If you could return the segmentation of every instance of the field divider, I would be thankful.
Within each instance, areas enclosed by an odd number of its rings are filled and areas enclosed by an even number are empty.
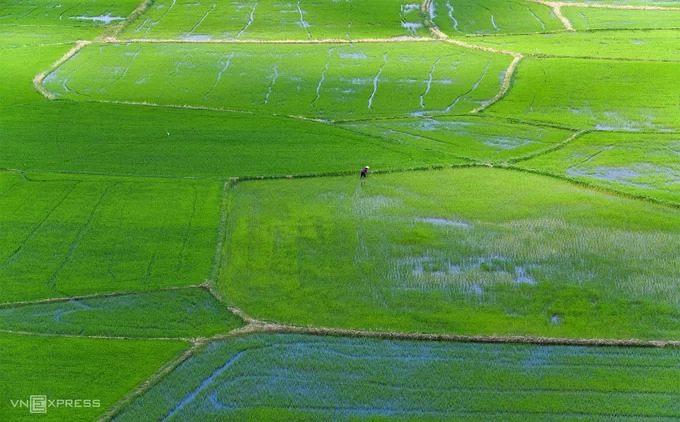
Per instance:
[[[236,336],[261,333],[292,334],[339,337],[370,338],[401,340],[454,342],[477,343],[494,343],[569,346],[581,346],[642,347],[651,348],[680,347],[680,341],[676,340],[605,339],[571,338],[520,336],[497,336],[409,333],[385,331],[372,331],[348,329],[319,327],[306,327],[259,321],[248,316],[237,308],[230,308],[235,314],[240,316],[249,323],[246,327],[235,329],[227,335],[221,335],[213,337],[209,340],[215,341]]]
[[[506,161],[507,163],[512,164],[527,160],[548,154],[563,148],[578,138],[594,131],[595,130],[589,129],[583,129],[574,133],[565,140],[545,149],[541,150],[519,157],[512,158]]]
[[[492,98],[486,102],[482,105],[474,109],[469,113],[476,114],[480,112],[501,100],[506,95],[509,90],[512,78],[513,77],[518,66],[524,56],[518,53],[513,55],[513,60],[507,70],[506,70],[500,91]]]
[[[66,53],[46,70],[40,73],[33,78],[33,86],[39,93],[49,100],[55,100],[57,97],[46,89],[42,84],[45,78],[59,67],[78,53],[83,48],[88,45],[92,44],[92,41],[82,40],[77,42],[75,46]]]
[[[142,395],[176,369],[180,365],[190,358],[203,344],[195,341],[192,346],[174,359],[163,366],[149,378],[143,382],[117,402],[105,413],[96,421],[110,421],[116,416],[129,404],[136,398]]]
[[[540,0],[530,0],[536,3],[541,4],[550,8],[555,16],[559,19],[567,31],[575,31],[571,23],[568,18],[563,15],[561,11],[562,6],[570,4],[566,3],[552,2]]]
[[[143,0],[131,13],[128,17],[119,23],[114,25],[106,32],[97,39],[100,40],[103,38],[116,38],[125,28],[139,17],[144,14],[155,1],[156,0]]]
[[[432,0],[423,0],[421,7],[421,13],[424,18],[424,24],[428,29],[437,39],[442,40],[447,39],[449,36],[439,29],[432,19],[433,14],[432,11]]]
[[[81,295],[69,297],[62,297],[42,299],[31,301],[21,301],[0,303],[0,309],[3,309],[19,307],[30,305],[35,305],[83,300],[138,295],[159,292],[176,291],[180,290],[204,288],[208,289],[205,283],[198,285],[179,286],[173,287],[167,287],[150,290],[132,291],[124,291],[104,293],[98,293],[85,295]]]

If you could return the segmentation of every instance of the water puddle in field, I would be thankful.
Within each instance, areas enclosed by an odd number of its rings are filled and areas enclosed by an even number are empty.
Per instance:
[[[551,317],[551,323],[555,325],[560,325],[562,321],[562,317],[561,316],[557,314],[553,314]]]
[[[532,269],[539,268],[539,265],[532,264],[526,265],[516,265],[508,258],[497,255],[490,255],[453,262],[449,259],[436,259],[430,256],[410,257],[399,260],[399,265],[394,267],[391,276],[394,280],[412,277],[416,277],[416,282],[429,281],[455,280],[462,281],[466,279],[466,274],[479,273],[487,274],[491,277],[500,280],[512,281],[515,286],[524,285],[535,285],[539,283],[531,273]],[[406,266],[405,273],[396,267]]]
[[[362,53],[345,53],[341,52],[338,54],[341,59],[351,59],[356,60],[367,59],[368,57],[366,54]]]
[[[417,217],[415,221],[421,222],[444,226],[452,226],[456,227],[469,228],[473,227],[473,225],[462,220],[450,219],[431,217]]]
[[[636,45],[642,45],[647,44],[647,42],[643,40],[632,39],[631,42]]]
[[[504,150],[508,150],[521,147],[536,142],[528,139],[517,138],[501,137],[495,137],[490,139],[483,142],[486,145],[497,149]]]
[[[522,266],[516,266],[514,272],[515,270],[515,284],[523,284],[536,285],[536,280],[529,274],[528,274],[526,269]]]
[[[635,182],[631,180],[643,176],[643,174],[635,170],[626,168],[598,167],[587,169],[577,169],[572,167],[567,170],[567,173],[571,176],[576,176],[587,177],[599,180],[621,183],[645,189],[653,189],[654,187],[648,184]]]
[[[124,17],[116,16],[112,16],[108,14],[97,16],[92,17],[86,16],[78,16],[70,17],[70,19],[83,20],[92,21],[98,23],[110,24],[112,22],[126,19]]]
[[[639,129],[641,128],[630,125],[622,125],[618,126],[601,124],[596,124],[595,128],[598,130],[605,131],[619,131],[638,132],[641,130]]]
[[[213,39],[210,35],[187,35],[185,36],[178,37],[182,40],[189,41],[209,41]]]

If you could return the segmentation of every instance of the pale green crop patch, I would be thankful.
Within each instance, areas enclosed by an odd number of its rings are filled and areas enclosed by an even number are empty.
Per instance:
[[[563,15],[570,20],[574,29],[579,30],[604,29],[675,29],[680,28],[680,9],[654,10],[636,10],[574,7],[563,7],[562,10]],[[674,6],[678,6],[676,1]]]
[[[424,342],[289,335],[257,335],[211,344],[198,352],[143,395],[137,398],[116,417],[115,421],[208,419],[262,420],[275,419],[306,420],[405,419],[446,420],[610,420],[677,417],[680,413],[677,403],[680,393],[676,378],[679,374],[680,354],[677,349],[659,349],[513,345]]]
[[[46,421],[91,421],[102,415],[114,404],[189,346],[187,342],[171,341],[89,339],[13,335],[1,333],[0,338],[0,372],[4,375],[0,384],[0,414],[5,420],[20,421],[34,421],[38,419]],[[31,413],[31,396],[45,396],[44,414]],[[70,399],[70,405],[65,404]]]
[[[499,119],[472,117],[460,117],[458,118],[430,118],[406,120],[392,120],[346,124],[345,126],[359,132],[398,141],[399,143],[420,149],[426,149],[440,154],[477,161],[498,161],[533,153],[552,146],[568,138],[573,132],[569,130],[548,126],[536,126]]]
[[[465,41],[471,44],[492,48],[512,51],[530,56],[547,56],[579,58],[608,59],[622,59],[618,64],[625,65],[627,60],[634,60],[655,62],[680,61],[680,53],[677,48],[677,31],[669,30],[616,30],[614,31],[593,31],[565,32],[538,34],[519,34],[499,35],[491,37],[466,37]],[[640,15],[645,16],[645,12],[636,11]]]
[[[593,184],[637,195],[678,203],[680,202],[680,136],[673,134],[664,134],[605,132],[593,132],[577,139],[562,149],[525,161],[521,166],[570,177]]]
[[[160,0],[153,3],[148,12],[129,27],[122,37],[132,39],[177,39],[199,41],[222,39],[233,40],[289,40],[349,39],[370,38],[422,37],[430,37],[420,12],[420,3],[397,0],[389,0],[361,2],[351,1],[297,0],[286,2],[271,0],[261,0],[246,2],[230,0],[221,2],[182,0]]]
[[[470,34],[474,35],[543,32],[560,30],[564,27],[547,6],[530,1],[523,0],[508,2],[500,2],[492,0],[484,0],[471,2],[463,0],[434,0],[431,15],[434,24],[442,31],[451,36],[459,34]]]
[[[664,63],[640,61],[624,61],[569,59],[525,59],[519,65],[513,85],[505,98],[485,111],[491,114],[592,129],[631,131],[673,131],[679,128],[680,110],[677,106],[679,97],[668,88],[675,85],[680,68],[680,63]]]
[[[0,228],[4,239],[0,246],[0,278],[2,282],[0,302],[5,302],[129,290],[149,290],[160,287],[202,283],[210,277],[215,238],[219,219],[220,183],[198,183],[194,181],[114,179],[67,175],[29,174],[7,172],[0,174]]]
[[[223,334],[242,325],[241,321],[204,288],[188,288],[182,289],[100,297],[90,297],[46,303],[39,303],[0,307],[0,330],[20,331],[37,333],[91,336],[111,336],[157,338],[179,337],[186,338],[207,337],[217,334]]]
[[[443,43],[355,44],[308,45],[303,48],[295,45],[216,45],[127,43],[94,45],[85,48],[46,78],[43,85],[60,98],[82,100],[128,101],[200,106],[325,118],[407,115],[429,113],[442,114],[463,113],[485,104],[499,92],[504,74],[511,61],[509,56],[467,49]]]
[[[351,178],[240,183],[229,191],[229,214],[220,285],[229,301],[249,314],[265,319],[295,324],[403,331],[420,331],[477,334],[513,334],[564,337],[620,337],[665,338],[680,329],[677,323],[677,269],[680,265],[676,252],[680,240],[676,235],[680,222],[673,210],[587,190],[559,180],[512,171],[479,168],[393,174],[372,174],[364,182]]]

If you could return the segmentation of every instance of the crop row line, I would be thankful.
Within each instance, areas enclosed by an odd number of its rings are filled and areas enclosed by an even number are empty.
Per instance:
[[[594,131],[591,129],[583,129],[576,132],[563,141],[546,149],[537,151],[533,153],[518,157],[507,160],[508,163],[513,164],[519,162],[524,161],[540,156],[550,153],[563,148],[570,143],[576,139],[580,137]]]
[[[30,305],[44,304],[65,302],[82,300],[118,297],[152,293],[156,292],[175,291],[189,289],[208,288],[207,283],[202,283],[204,284],[183,286],[165,287],[151,290],[131,291],[125,291],[80,295],[68,297],[61,297],[42,299],[30,301],[21,301],[0,303],[0,309],[20,307]]]

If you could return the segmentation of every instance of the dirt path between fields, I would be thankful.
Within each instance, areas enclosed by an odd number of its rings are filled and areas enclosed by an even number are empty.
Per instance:
[[[597,346],[638,347],[680,347],[680,341],[667,340],[607,339],[580,339],[522,336],[491,336],[407,333],[384,331],[371,331],[317,327],[304,327],[274,323],[257,320],[248,316],[239,309],[231,307],[230,310],[240,317],[247,323],[245,327],[233,330],[226,336],[215,336],[209,340],[214,341],[239,335],[245,335],[258,333],[299,334],[321,336],[372,338],[400,340],[431,341],[518,344],[545,345]]]
[[[45,71],[40,73],[34,77],[33,82],[34,88],[45,97],[50,100],[56,99],[56,96],[45,89],[42,85],[45,78],[63,64],[75,55],[84,47],[91,44],[91,41],[78,41],[75,46],[54,63]]]

